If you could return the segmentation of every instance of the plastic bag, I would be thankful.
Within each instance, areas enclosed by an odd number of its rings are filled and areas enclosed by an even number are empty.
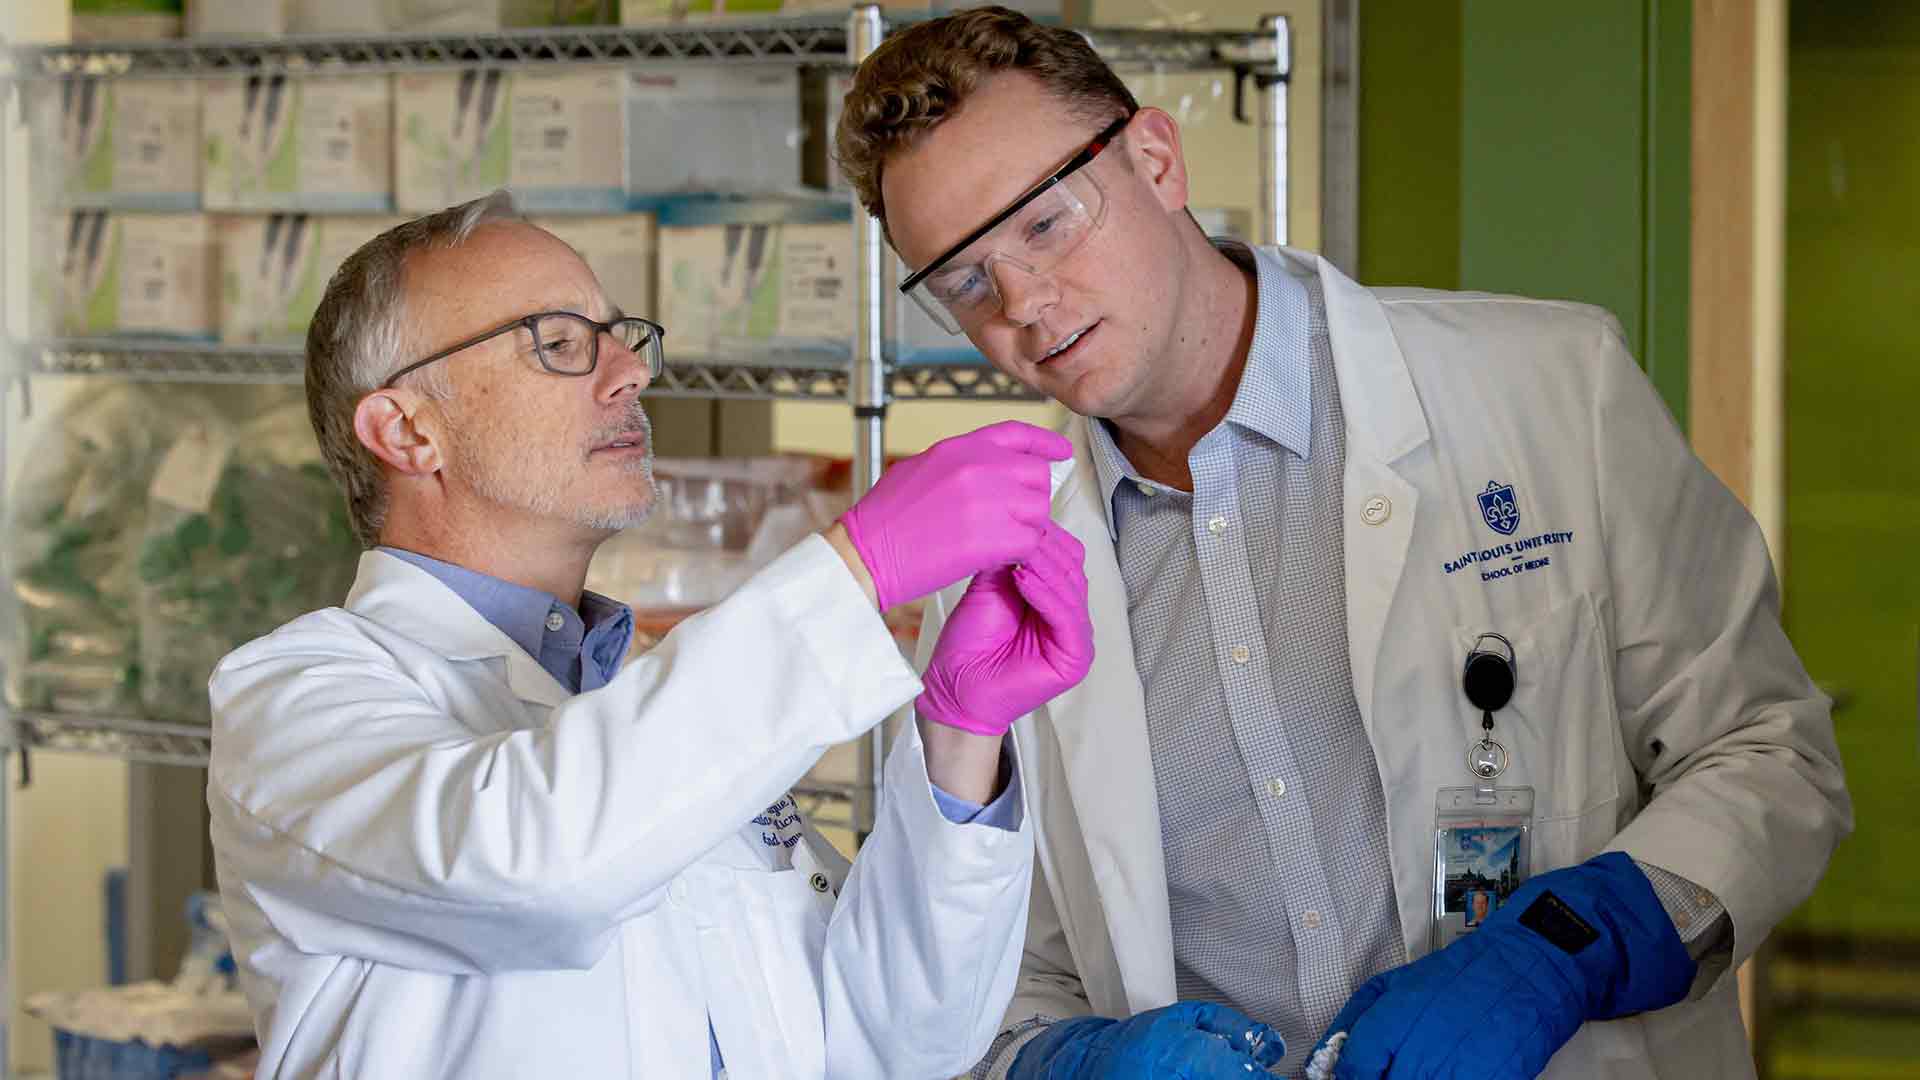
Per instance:
[[[267,412],[245,425],[209,424],[184,431],[154,475],[139,558],[141,698],[148,713],[160,719],[204,723],[208,717],[207,682],[216,663],[234,648],[308,611],[342,602],[352,581],[360,549],[349,526],[345,504],[322,463],[302,406],[291,405]]]
[[[6,695],[12,708],[126,713],[136,706],[138,675],[135,562],[144,525],[148,486],[155,468],[183,426],[214,417],[214,399],[184,388],[122,383],[77,396],[35,435],[15,486],[6,545],[10,608]]]

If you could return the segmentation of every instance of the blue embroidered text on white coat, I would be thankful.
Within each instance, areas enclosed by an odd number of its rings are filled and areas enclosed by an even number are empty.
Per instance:
[[[1548,546],[1573,543],[1574,539],[1573,531],[1543,533],[1520,540],[1502,543],[1486,549],[1465,552],[1459,558],[1443,564],[1444,573],[1450,575],[1469,566],[1482,565],[1482,581],[1489,581],[1549,565],[1550,561],[1546,556],[1530,561],[1525,559],[1525,554]],[[1511,565],[1497,567],[1487,566],[1503,558],[1508,559]]]
[[[802,819],[797,806],[791,795],[786,795],[772,805],[762,814],[752,819],[753,824],[763,827],[761,838],[765,846],[791,849],[797,844],[801,836],[800,826]]]

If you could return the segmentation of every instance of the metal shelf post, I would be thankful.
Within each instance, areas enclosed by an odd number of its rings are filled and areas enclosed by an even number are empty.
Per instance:
[[[1290,67],[1289,23],[1286,16],[1270,14],[1260,17],[1259,28],[1262,44],[1271,46],[1273,56],[1263,71],[1259,66],[1253,70],[1259,99],[1259,161],[1263,218],[1261,242],[1267,245],[1286,245],[1289,233],[1287,125],[1288,79]]]
[[[848,398],[852,411],[853,435],[852,495],[857,499],[874,487],[884,467],[884,424],[889,395],[884,346],[884,240],[880,223],[864,210],[856,193],[848,194],[852,205],[854,295],[856,306]],[[887,726],[883,721],[862,741],[858,757],[862,791],[856,799],[854,811],[856,837],[862,842],[874,825],[886,758]],[[857,4],[848,16],[847,61],[856,68],[880,45],[886,31],[878,4]]]

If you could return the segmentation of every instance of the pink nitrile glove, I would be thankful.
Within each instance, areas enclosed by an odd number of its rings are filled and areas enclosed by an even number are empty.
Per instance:
[[[943,627],[923,679],[923,692],[915,703],[918,717],[980,735],[1003,736],[1013,722],[1079,683],[1089,672],[1094,653],[1083,545],[1058,525],[1049,525],[1038,546],[1022,565],[993,568],[976,575]]]
[[[886,470],[872,489],[843,515],[841,522],[873,581],[881,611],[921,597],[985,570],[1017,561],[1029,554],[1049,522],[1051,495],[1049,461],[1071,458],[1071,444],[1062,436],[1019,421],[1007,421],[944,440]]]

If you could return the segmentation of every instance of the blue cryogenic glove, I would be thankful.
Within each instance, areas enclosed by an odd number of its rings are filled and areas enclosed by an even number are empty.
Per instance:
[[[1674,1004],[1686,995],[1697,969],[1643,872],[1623,853],[1611,852],[1574,867],[1543,874],[1523,885],[1473,933],[1417,961],[1374,977],[1360,987],[1327,1029],[1320,1045],[1338,1031],[1350,1033],[1333,1073],[1336,1080],[1388,1077],[1534,1078],[1586,1020],[1609,1020]]]
[[[1201,1002],[1181,1002],[1121,1020],[1099,1017],[1084,1017],[1053,1023],[1021,1049],[1007,1075],[1008,1080],[1072,1080],[1076,1078],[1193,1080],[1240,1079],[1261,1075],[1284,1058],[1284,1042],[1276,1031],[1227,1006]]]

